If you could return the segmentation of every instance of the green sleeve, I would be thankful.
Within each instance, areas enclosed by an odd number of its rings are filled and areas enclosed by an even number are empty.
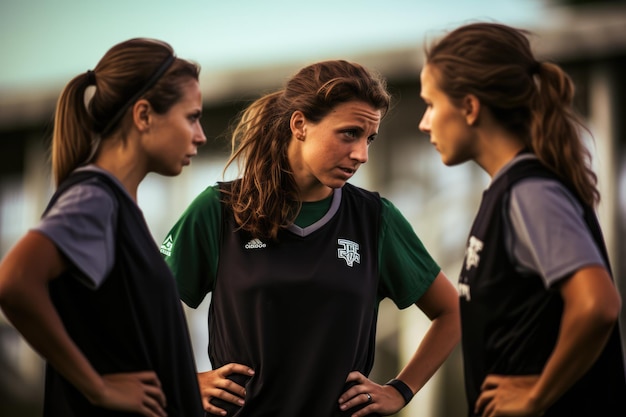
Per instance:
[[[209,187],[197,196],[170,230],[161,247],[161,251],[175,278],[181,300],[194,309],[201,303],[207,293],[213,290],[215,284],[219,255],[219,247],[221,216],[220,194],[218,187],[214,185]]]
[[[426,291],[439,273],[441,269],[427,251],[408,221],[390,201],[382,198],[382,214],[379,247],[380,283],[379,298],[389,297],[400,309],[406,308],[415,303]]]

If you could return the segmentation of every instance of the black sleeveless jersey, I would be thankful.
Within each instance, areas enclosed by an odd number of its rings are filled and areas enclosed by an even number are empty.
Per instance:
[[[377,194],[346,184],[342,189],[336,190],[328,214],[311,226],[301,229],[294,225],[288,230],[281,231],[276,241],[256,238],[238,228],[229,209],[223,205],[223,224],[218,272],[209,313],[209,356],[214,368],[233,362],[245,364],[256,370],[251,379],[238,378],[247,391],[246,404],[241,408],[220,402],[220,406],[228,410],[229,416],[322,417],[350,415],[339,411],[338,398],[346,388],[345,380],[349,372],[357,370],[368,376],[373,364],[376,323],[376,300],[378,281],[378,236],[380,225],[381,201]]]
[[[49,286],[51,298],[70,336],[99,374],[144,371],[154,371],[160,380],[167,402],[166,411],[169,417],[199,417],[204,415],[201,404],[193,354],[187,326],[174,279],[162,257],[135,202],[106,175],[91,171],[74,173],[64,181],[53,196],[46,211],[50,209],[58,197],[68,188],[81,181],[96,177],[96,184],[112,195],[119,203],[115,262],[112,271],[98,289],[89,288],[73,275],[77,271],[71,271],[52,281]],[[94,406],[51,366],[47,366],[44,405],[44,417],[95,417],[118,416],[123,413]]]
[[[531,177],[559,179],[536,160],[522,160],[512,166],[485,191],[468,240],[464,262],[458,283],[461,303],[462,335],[466,392],[471,416],[483,380],[489,374],[516,375],[537,374],[541,372],[556,344],[563,307],[562,299],[557,289],[546,289],[540,277],[535,275],[522,275],[515,271],[507,253],[503,236],[504,222],[504,197],[518,180]],[[561,416],[626,416],[626,389],[624,364],[618,325],[616,327],[604,351],[591,370],[545,413],[544,417]],[[581,203],[585,209],[585,220],[608,265],[608,258],[602,234],[594,210]]]

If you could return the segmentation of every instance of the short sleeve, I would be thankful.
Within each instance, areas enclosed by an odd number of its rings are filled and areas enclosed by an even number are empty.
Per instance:
[[[114,197],[104,189],[93,182],[83,182],[72,187],[62,194],[52,207],[48,211],[37,226],[33,229],[47,236],[67,258],[77,273],[76,277],[89,287],[95,289],[100,286],[112,269],[115,261],[115,228],[117,221],[117,212],[118,204]]]
[[[380,286],[380,297],[388,297],[401,309],[406,308],[418,301],[427,290],[435,279],[441,269],[428,252],[410,224],[395,206],[389,201],[382,198],[382,216],[379,246],[379,260],[381,281]]]
[[[219,244],[221,228],[221,213],[220,192],[217,186],[210,186],[197,196],[170,230],[160,248],[161,253],[172,271],[177,283],[179,293],[182,301],[192,308],[198,307],[206,295],[214,288],[219,258]]]
[[[603,258],[584,220],[584,211],[577,199],[558,181],[534,178],[523,180],[511,189],[508,213],[510,224],[506,239],[508,250],[517,266],[543,276],[546,286],[551,286],[559,280],[570,275],[581,268],[590,265],[605,265]]]

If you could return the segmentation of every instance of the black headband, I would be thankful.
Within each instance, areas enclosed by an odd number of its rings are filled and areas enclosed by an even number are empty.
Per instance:
[[[164,62],[160,65],[143,86],[128,96],[130,97],[123,102],[125,103],[103,128],[99,132],[102,137],[109,133],[114,128],[125,113],[128,108],[133,104],[144,94],[157,83],[157,82],[164,74],[174,62],[176,58],[174,55],[170,54]]]

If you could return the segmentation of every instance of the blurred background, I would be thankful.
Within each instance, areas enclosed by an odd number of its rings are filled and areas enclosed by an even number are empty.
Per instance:
[[[603,199],[599,211],[617,283],[626,301],[626,107],[626,1],[510,0],[390,0],[382,1],[214,0],[110,0],[106,2],[71,0],[2,0],[0,10],[0,257],[37,221],[53,190],[49,161],[49,149],[55,100],[68,80],[94,66],[110,46],[128,38],[142,36],[160,38],[170,43],[180,57],[200,62],[204,105],[203,125],[209,142],[179,178],[149,176],[140,187],[138,200],[158,244],[188,204],[204,188],[222,179],[222,170],[230,148],[225,134],[236,113],[253,99],[280,86],[301,67],[318,60],[339,58],[356,61],[386,76],[396,104],[381,126],[379,137],[370,149],[370,159],[351,182],[380,193],[398,205],[450,279],[455,282],[463,258],[465,241],[482,191],[488,183],[487,175],[471,163],[449,169],[417,128],[424,108],[418,93],[424,46],[455,26],[475,21],[494,21],[533,30],[532,41],[539,58],[561,64],[577,84],[576,104],[594,136],[589,141]],[[0,417],[27,417],[40,415],[43,389],[43,363],[0,313]],[[429,323],[415,306],[400,312],[386,300],[381,306],[375,366],[371,377],[380,384],[395,376],[415,348]],[[466,409],[459,349],[399,416],[444,417],[465,416]],[[197,310],[186,309],[200,371],[211,368],[206,355],[208,298]]]

